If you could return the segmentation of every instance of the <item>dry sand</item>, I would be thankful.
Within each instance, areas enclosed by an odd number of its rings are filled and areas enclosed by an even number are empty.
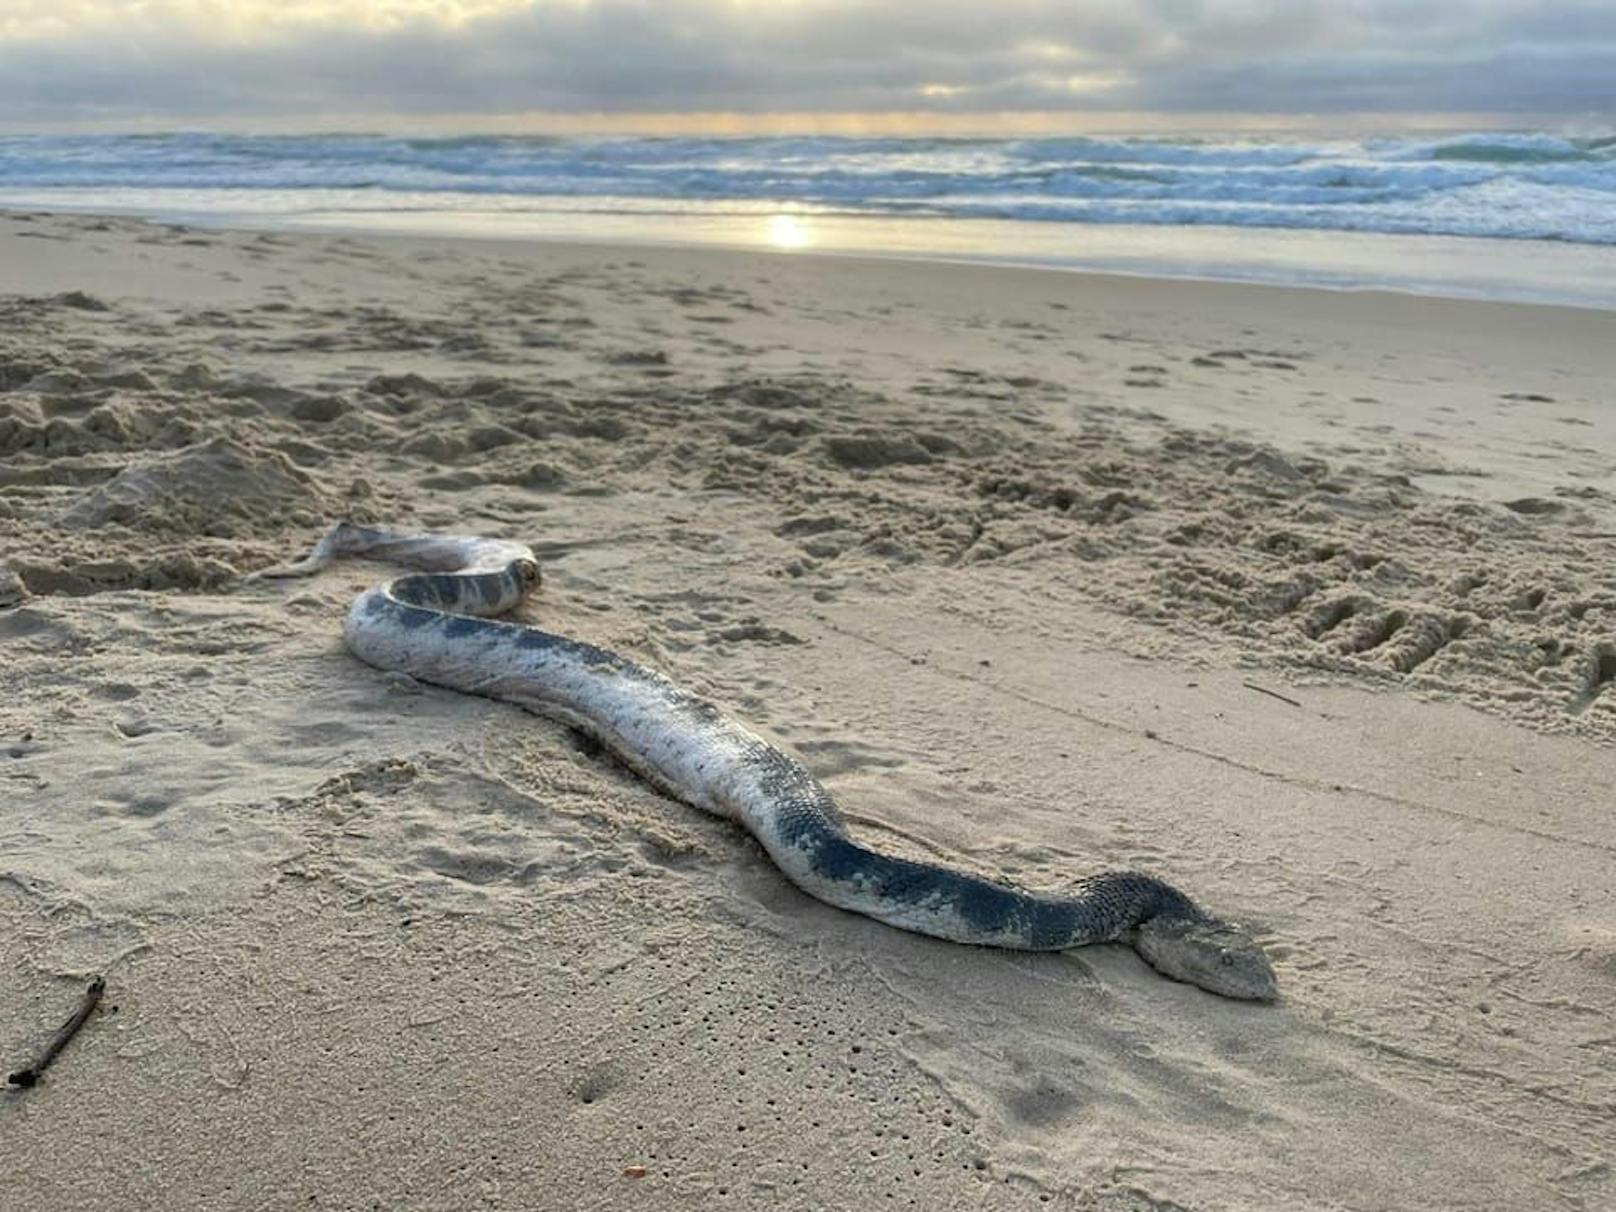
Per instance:
[[[1616,1206],[1616,824],[1616,317],[1572,310],[831,258],[191,231],[125,219],[0,215],[0,1055],[15,1068],[103,970],[107,1001],[37,1090],[0,1096],[0,1152],[17,1206],[52,1208],[1608,1208]],[[342,653],[338,626],[348,598],[384,570],[348,563],[304,584],[242,584],[241,573],[298,553],[334,517],[522,537],[545,559],[546,592],[529,617],[651,663],[802,754],[872,839],[1050,888],[1099,866],[1138,865],[1261,927],[1285,991],[1276,1008],[1234,1004],[1160,978],[1122,947],[1031,957],[940,944],[832,910],[794,891],[740,832],[661,797],[564,730],[515,709],[382,676]]]

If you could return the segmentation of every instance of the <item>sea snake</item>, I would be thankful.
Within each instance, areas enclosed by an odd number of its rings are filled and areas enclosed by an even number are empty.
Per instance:
[[[419,570],[361,592],[347,615],[343,634],[349,650],[363,662],[440,686],[511,702],[589,734],[656,788],[686,803],[746,827],[788,879],[812,897],[896,927],[956,942],[1028,951],[1057,951],[1103,942],[1127,942],[1159,973],[1228,997],[1272,1002],[1278,996],[1274,972],[1262,949],[1245,929],[1206,913],[1173,886],[1141,872],[1107,871],[1081,880],[1066,894],[1033,892],[942,865],[886,854],[851,837],[830,794],[802,763],[662,675],[597,646],[496,617],[516,607],[540,582],[539,564],[530,548],[519,543],[478,537],[397,533],[340,523],[321,540],[307,558],[256,575],[291,576],[314,574],[339,555],[369,556]]]

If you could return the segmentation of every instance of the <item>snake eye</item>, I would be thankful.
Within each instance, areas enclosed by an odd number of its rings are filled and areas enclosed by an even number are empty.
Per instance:
[[[1221,964],[1226,966],[1234,964],[1235,960],[1234,954],[1226,950],[1222,950],[1219,956]]]

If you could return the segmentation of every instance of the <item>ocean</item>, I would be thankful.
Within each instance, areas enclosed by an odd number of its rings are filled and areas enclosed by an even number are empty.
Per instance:
[[[0,206],[140,213],[193,222],[661,243],[714,243],[790,250],[971,259],[1123,272],[1424,292],[1616,307],[1616,136],[1517,131],[1310,140],[1278,137],[856,138],[852,137],[590,138],[503,136],[416,137],[370,134],[262,135],[191,133],[136,135],[17,135],[0,137]]]

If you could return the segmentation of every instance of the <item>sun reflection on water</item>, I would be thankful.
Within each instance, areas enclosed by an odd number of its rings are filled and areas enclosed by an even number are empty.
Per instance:
[[[775,214],[767,221],[766,236],[767,241],[776,248],[787,250],[804,248],[812,244],[812,236],[807,226],[799,217],[789,214]]]

